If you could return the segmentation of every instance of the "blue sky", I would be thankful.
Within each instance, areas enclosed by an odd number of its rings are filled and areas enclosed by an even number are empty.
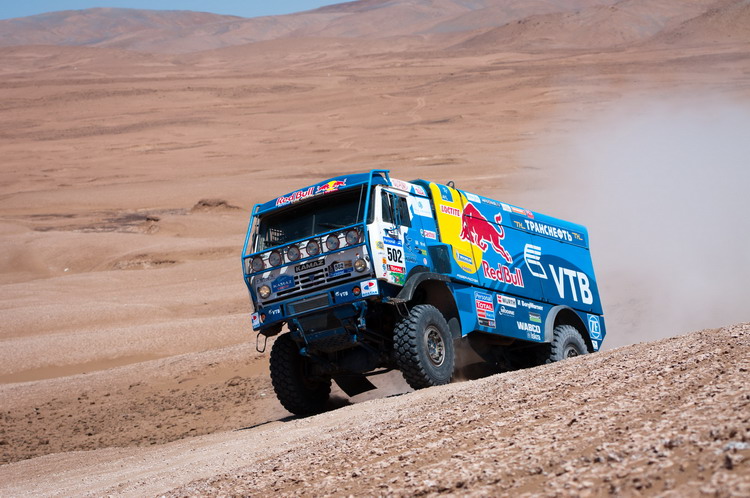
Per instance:
[[[251,0],[176,0],[158,1],[128,0],[113,1],[101,0],[97,1],[59,0],[0,0],[0,19],[4,19],[34,15],[54,11],[83,9],[97,7],[112,7],[167,10],[189,10],[251,17],[284,14],[317,8],[326,5],[343,3],[343,0],[273,0],[269,1]]]

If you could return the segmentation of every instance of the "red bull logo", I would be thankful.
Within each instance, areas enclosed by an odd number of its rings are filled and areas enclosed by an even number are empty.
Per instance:
[[[462,230],[459,237],[478,247],[484,252],[491,246],[496,253],[502,257],[509,263],[513,262],[511,255],[505,249],[500,242],[505,238],[504,229],[501,225],[502,219],[502,214],[498,213],[495,217],[496,225],[488,221],[473,204],[468,203],[464,209],[462,217]]]
[[[346,187],[346,180],[340,181],[332,180],[322,185],[318,186],[316,190],[316,194],[326,193],[330,193],[335,191],[342,187]]]

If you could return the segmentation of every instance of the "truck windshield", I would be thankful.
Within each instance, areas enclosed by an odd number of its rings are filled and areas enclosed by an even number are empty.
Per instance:
[[[297,240],[313,236],[318,234],[353,225],[363,220],[365,207],[366,191],[364,187],[345,190],[337,193],[326,194],[281,210],[262,215],[257,234],[256,251],[262,251]]]

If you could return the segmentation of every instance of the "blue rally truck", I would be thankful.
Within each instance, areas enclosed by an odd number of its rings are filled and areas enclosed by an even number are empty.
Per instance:
[[[339,176],[254,206],[242,256],[244,276],[254,307],[253,329],[267,338],[288,329],[274,341],[270,358],[271,379],[278,398],[285,408],[298,416],[324,411],[333,380],[350,397],[375,387],[366,377],[398,368],[413,389],[449,383],[454,375],[456,340],[469,345],[477,355],[500,370],[533,366],[599,350],[605,335],[605,324],[590,255],[587,230],[582,226],[437,183],[421,180],[408,182],[391,178],[387,169]]]

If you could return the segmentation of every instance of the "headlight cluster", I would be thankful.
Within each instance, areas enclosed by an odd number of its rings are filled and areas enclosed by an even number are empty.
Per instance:
[[[285,261],[292,262],[299,260],[303,255],[303,250],[307,257],[313,257],[321,254],[321,242],[315,238],[304,243],[291,245],[283,249],[276,249],[263,255],[258,255],[253,257],[250,265],[253,273],[259,272],[267,267],[271,268],[279,266]],[[341,240],[340,235],[343,235],[346,246],[356,245],[362,241],[362,231],[355,229],[350,229],[342,234],[332,234],[327,236],[323,242],[327,251],[335,251],[341,247]],[[267,255],[267,263],[264,257]]]

